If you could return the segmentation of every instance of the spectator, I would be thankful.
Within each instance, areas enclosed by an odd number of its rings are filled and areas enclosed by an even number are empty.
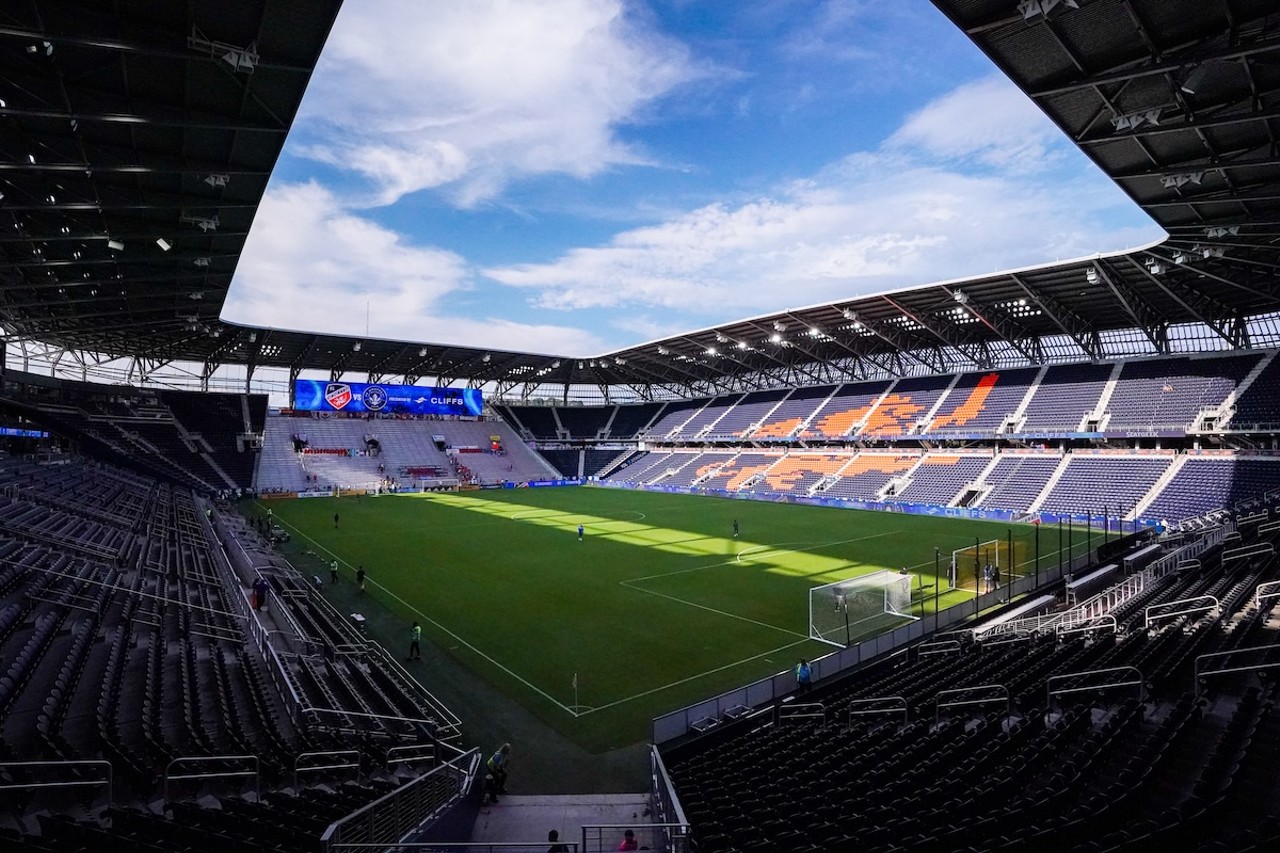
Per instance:
[[[812,673],[812,669],[809,663],[805,659],[801,659],[795,669],[795,677],[798,687],[798,692],[801,696],[807,694],[811,686]]]
[[[365,589],[366,572],[362,564],[357,568],[356,577],[359,589],[362,593]]]
[[[331,584],[337,584],[339,579],[338,572],[338,562],[337,558],[332,559],[330,564]]]
[[[559,834],[557,830],[553,829],[548,831],[548,841],[550,844],[547,853],[569,853],[569,848],[564,844],[559,842]]]
[[[624,832],[623,837],[617,848],[620,851],[633,851],[638,850],[638,843],[635,837],[634,831],[627,828]]]

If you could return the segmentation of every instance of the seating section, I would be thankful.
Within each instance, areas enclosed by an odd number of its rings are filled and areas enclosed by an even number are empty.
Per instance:
[[[725,439],[742,438],[786,397],[790,394],[789,390],[755,392],[746,395],[713,426],[707,437],[711,439]]]
[[[556,407],[557,415],[563,428],[567,430],[571,439],[595,440],[615,411],[615,407],[585,406]]]
[[[548,406],[507,406],[500,408],[505,409],[505,414],[515,417],[515,423],[527,431],[534,439],[554,440],[558,438],[555,412]]]
[[[762,479],[751,491],[772,492],[783,494],[807,494],[825,478],[830,478],[853,457],[845,455],[806,453],[790,453],[774,463],[764,475]]]
[[[1240,394],[1235,402],[1229,424],[1229,428],[1238,430],[1256,427],[1272,427],[1280,421],[1280,414],[1276,407],[1276,400],[1280,399],[1280,359],[1273,356],[1271,360],[1246,388]]]
[[[725,452],[680,454],[674,457],[669,464],[669,470],[660,473],[652,482],[658,485],[683,488],[691,487],[702,465],[719,465],[732,458],[732,452]]]
[[[847,436],[853,428],[863,420],[890,383],[885,381],[844,385],[813,414],[809,423],[799,435],[803,438],[836,438]]]
[[[885,454],[879,453],[861,453],[840,471],[839,478],[823,492],[825,496],[861,500],[875,500],[878,494],[892,478],[907,471],[921,459],[918,455]]]
[[[669,435],[669,439],[679,441],[689,441],[705,439],[709,433],[717,429],[719,421],[727,415],[745,395],[729,395],[725,397],[718,398],[699,411],[686,423],[677,430]]]
[[[1123,366],[1116,388],[1107,406],[1110,416],[1105,430],[1136,429],[1176,430],[1190,426],[1201,409],[1218,407],[1260,360],[1260,354],[1201,358],[1179,358],[1130,361]]]
[[[811,419],[820,405],[835,391],[837,386],[821,386],[795,389],[762,423],[760,427],[751,434],[752,439],[757,440],[790,438],[800,427]]]
[[[1278,577],[1274,558],[1220,565],[1211,550],[1201,571],[1153,577],[1142,593],[1114,612],[1120,630],[1087,639],[1078,634],[1032,635],[1017,643],[955,644],[934,655],[894,655],[818,685],[802,699],[810,713],[782,719],[769,714],[749,715],[663,749],[663,758],[700,851],[803,853],[844,849],[881,853],[939,853],[952,850],[1031,851],[1263,851],[1280,844],[1280,775],[1273,758],[1280,745],[1280,689],[1270,677],[1220,676],[1191,690],[1198,655],[1249,647],[1280,647],[1280,624],[1271,599],[1258,606],[1251,598],[1257,584]],[[1144,626],[1145,606],[1212,594],[1223,606]],[[1126,672],[1135,667],[1147,687],[1141,702],[1132,687],[1086,690],[1079,672]],[[1009,704],[984,703],[975,685],[999,685]],[[905,713],[868,714],[884,696],[905,705]],[[1047,702],[1048,689],[1070,690]],[[940,703],[946,690],[956,705]]]
[[[1233,508],[1238,502],[1261,495],[1280,487],[1280,460],[1267,457],[1191,457],[1164,487],[1156,499],[1143,514],[1147,517],[1177,522],[1216,510]]]
[[[991,461],[991,457],[986,455],[977,456],[969,455],[960,456],[932,453],[911,473],[912,481],[891,499],[896,502],[947,505],[956,498],[963,487],[977,479]]]
[[[38,465],[0,457],[0,487],[5,492],[0,533],[0,745],[6,783],[26,780],[12,762],[107,760],[113,769],[115,805],[90,823],[77,820],[91,802],[103,803],[102,789],[43,787],[6,791],[0,850],[211,849],[226,840],[227,849],[264,850],[238,838],[274,839],[278,850],[317,846],[325,826],[398,787],[396,771],[380,768],[392,746],[413,747],[420,756],[402,770],[411,777],[439,762],[439,750],[458,741],[456,719],[324,601],[297,572],[273,555],[239,515],[227,514],[228,537],[242,537],[255,555],[231,566],[190,490],[101,464]],[[263,799],[253,806],[232,796],[221,805],[234,819],[182,802],[213,790],[224,796],[244,785],[215,778],[160,787],[161,775],[176,758],[255,755]],[[322,770],[299,780],[294,771],[300,754],[352,749],[363,769],[360,781],[333,788],[334,774]],[[260,573],[271,580],[270,611],[250,610],[247,585]],[[279,654],[263,658],[246,627],[261,619]],[[198,765],[213,776],[242,769],[241,765]],[[166,795],[166,814],[138,810]],[[310,714],[284,686],[306,690]],[[78,779],[97,778],[101,770],[80,770]]]
[[[946,391],[952,380],[953,376],[930,376],[904,379],[896,383],[872,411],[859,433],[859,437],[884,438],[905,435],[915,431],[915,424],[926,416]]]
[[[1034,368],[1016,370],[963,374],[926,430],[931,433],[950,432],[977,432],[998,430],[1008,416],[1014,412],[1026,396],[1040,370]]]
[[[992,488],[980,501],[980,507],[1014,511],[1026,511],[1043,490],[1063,459],[1057,455],[1004,454],[984,479],[984,484]]]
[[[710,490],[736,491],[760,478],[780,457],[775,453],[744,452],[730,458],[728,462],[717,462],[700,464],[694,483],[700,488]]]
[[[1173,456],[1136,457],[1092,456],[1075,454],[1069,455],[1067,467],[1039,508],[1044,512],[1102,515],[1105,509],[1111,517],[1121,517],[1128,512],[1146,495],[1172,463]]]
[[[1095,410],[1114,368],[1112,363],[1083,363],[1056,366],[1049,368],[1038,384],[1027,406],[1021,432],[1060,432],[1077,431],[1085,415]]]
[[[249,488],[252,484],[256,453],[241,450],[240,436],[251,430],[248,395],[166,391],[161,393],[161,398],[171,410],[174,418],[197,444],[203,442],[214,462],[221,471],[231,477],[240,488]],[[265,397],[257,395],[259,409],[265,414]]]
[[[667,404],[655,422],[644,431],[643,435],[658,440],[665,439],[694,417],[696,413],[710,402],[709,398],[675,401]]]
[[[619,405],[609,424],[609,438],[616,440],[625,440],[634,438],[640,430],[645,428],[666,404],[660,403],[643,403],[645,404]]]
[[[562,476],[569,478],[577,477],[582,451],[578,449],[551,449],[543,448],[538,451]]]

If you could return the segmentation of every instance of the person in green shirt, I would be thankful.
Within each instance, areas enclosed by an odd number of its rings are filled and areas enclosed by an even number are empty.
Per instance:
[[[409,654],[408,660],[420,660],[420,650],[421,628],[416,620],[412,626],[411,630]]]

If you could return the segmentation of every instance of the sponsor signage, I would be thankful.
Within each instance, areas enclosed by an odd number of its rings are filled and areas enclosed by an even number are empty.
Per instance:
[[[380,414],[479,416],[484,409],[480,389],[443,388],[427,386],[337,382],[298,379],[294,382],[294,408],[301,411],[342,412]]]

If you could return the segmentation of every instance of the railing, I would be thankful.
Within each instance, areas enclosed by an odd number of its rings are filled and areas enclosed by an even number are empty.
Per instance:
[[[648,823],[644,824],[616,824],[582,825],[580,853],[603,853],[620,849],[620,842],[628,830],[632,833],[640,849],[647,849],[661,853],[687,853],[691,850],[688,825],[677,823]]]
[[[468,794],[481,764],[478,749],[461,753],[404,785],[336,821],[325,830],[320,839],[321,849],[325,851],[357,849],[354,845],[370,845],[385,847],[397,844]],[[449,845],[434,845],[438,849]]]
[[[293,782],[295,788],[299,786],[299,778],[302,773],[311,773],[338,770],[353,770],[358,778],[360,769],[360,753],[356,750],[331,750],[333,751],[307,752],[299,754],[295,759],[293,769]],[[312,761],[324,763],[311,763]]]
[[[237,779],[252,778],[258,799],[261,799],[260,766],[259,758],[254,755],[221,755],[217,756],[195,756],[174,758],[166,767],[163,777],[163,799],[170,802],[170,783],[177,781],[190,781],[220,779]],[[176,765],[200,765],[218,763],[233,769],[212,770],[175,775],[173,771]],[[239,763],[244,769],[234,769]]]
[[[996,704],[1004,704],[1006,716],[1012,713],[1012,697],[1006,686],[998,684],[989,684],[971,687],[957,688],[940,691],[935,698],[935,724],[939,722],[943,709],[958,708]],[[984,692],[989,695],[976,695]],[[965,698],[975,696],[977,698]]]
[[[891,715],[896,716],[901,714],[901,722],[905,723],[908,718],[908,705],[904,696],[887,696],[853,700],[848,705],[850,726],[854,725],[858,718],[870,716]]]
[[[651,778],[651,790],[654,809],[654,817],[657,822],[683,826],[688,824],[677,794],[666,769],[657,746],[651,745],[650,752]]]
[[[1144,609],[1144,627],[1149,628],[1154,622],[1186,615],[1220,609],[1220,601],[1212,595],[1199,596],[1151,605]],[[1176,608],[1170,610],[1164,608]]]
[[[68,788],[105,786],[107,790],[107,802],[112,803],[114,799],[113,769],[111,763],[105,760],[77,760],[73,761],[28,761],[0,763],[0,778],[6,778],[13,781],[0,782],[0,791],[54,788]],[[34,778],[18,780],[20,776],[37,775],[31,772],[46,769],[53,771],[65,771],[65,778],[55,778],[48,781],[40,781]],[[105,771],[105,778],[86,778],[85,770],[98,769]]]
[[[1055,697],[1078,693],[1137,687],[1137,697],[1141,702],[1145,691],[1143,674],[1133,666],[1117,667],[1083,671],[1050,676],[1046,681],[1046,708],[1052,709]],[[1054,688],[1056,684],[1065,684],[1071,685]],[[1121,676],[1114,681],[1109,676]]]
[[[1195,697],[1200,698],[1205,681],[1211,676],[1235,673],[1259,671],[1280,667],[1280,660],[1273,660],[1280,648],[1271,643],[1270,645],[1241,648],[1228,651],[1200,655],[1195,659],[1193,676]],[[1217,669],[1208,669],[1207,664],[1212,661],[1225,660],[1234,656],[1254,656],[1255,654],[1263,658],[1259,662],[1233,666],[1228,665]]]

